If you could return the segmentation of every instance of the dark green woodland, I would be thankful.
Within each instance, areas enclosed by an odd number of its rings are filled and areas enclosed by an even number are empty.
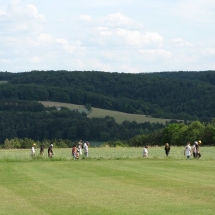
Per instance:
[[[32,71],[18,73],[0,72],[0,144],[4,143],[5,139],[22,138],[28,138],[37,141],[59,139],[75,141],[79,139],[102,141],[114,141],[119,140],[131,145],[142,145],[147,143],[158,144],[162,144],[167,141],[177,143],[176,139],[172,140],[169,132],[164,138],[164,130],[173,123],[181,127],[180,123],[176,123],[175,119],[185,120],[183,126],[189,127],[192,122],[196,121],[206,128],[209,124],[213,125],[213,118],[215,118],[215,71],[205,71],[191,72],[187,71],[131,74],[123,73],[112,73],[96,71]],[[125,121],[121,124],[117,124],[113,118],[108,116],[104,118],[95,118],[89,119],[86,113],[72,110],[65,108],[58,110],[54,108],[46,108],[37,101],[53,101],[83,105],[87,107],[95,107],[109,110],[113,110],[133,114],[142,114],[152,116],[152,117],[174,119],[168,123],[164,124],[146,122],[142,123],[131,122]],[[143,138],[139,143],[131,143],[131,139],[143,134],[146,139]],[[194,137],[201,138],[204,132]],[[212,144],[214,139],[206,140]],[[153,138],[149,138],[153,133]],[[152,140],[156,136],[156,140]]]

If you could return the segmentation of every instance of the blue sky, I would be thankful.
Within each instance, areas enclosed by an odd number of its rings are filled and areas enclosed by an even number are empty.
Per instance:
[[[149,0],[91,0],[0,0],[0,71],[17,72],[22,72],[34,70],[82,70],[133,73],[169,71],[194,71],[215,70],[215,0]]]

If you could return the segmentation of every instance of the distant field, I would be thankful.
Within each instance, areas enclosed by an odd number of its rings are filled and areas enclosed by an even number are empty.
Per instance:
[[[90,118],[95,117],[103,118],[104,117],[108,116],[113,117],[116,121],[117,123],[121,123],[125,120],[131,121],[129,122],[135,121],[138,123],[148,122],[153,123],[161,123],[165,124],[166,121],[170,121],[170,119],[164,119],[158,118],[148,117],[144,115],[134,114],[130,114],[117,111],[114,111],[97,108],[92,107],[91,109],[92,109],[90,113],[88,114]],[[54,106],[59,107],[66,107],[72,110],[79,110],[80,112],[84,111],[84,112],[88,113],[88,110],[82,105],[77,105],[73,104],[56,102],[46,101],[38,101],[41,103],[46,107],[50,107]]]
[[[56,158],[52,159],[48,159],[46,154],[44,159],[32,160],[30,157],[30,150],[0,150],[0,189],[1,195],[0,214],[5,215],[27,215],[31,214],[38,215],[69,215],[73,214],[84,215],[168,215],[174,214],[179,215],[201,214],[210,215],[214,215],[215,207],[215,173],[214,158],[215,154],[214,147],[202,147],[203,159],[196,160],[192,159],[187,161],[183,154],[183,147],[171,147],[171,158],[165,159],[163,147],[157,147],[155,148],[149,148],[149,158],[142,158],[142,148],[90,148],[90,156],[92,155],[95,159],[81,159],[75,161],[71,159],[71,149],[54,149]],[[26,160],[22,159],[22,156],[26,156]]]
[[[8,81],[0,81],[0,84],[4,83],[8,83]]]

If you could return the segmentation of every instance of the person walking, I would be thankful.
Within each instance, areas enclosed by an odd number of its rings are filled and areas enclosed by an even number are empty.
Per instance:
[[[193,157],[194,158],[196,158],[197,154],[198,143],[199,142],[195,141],[192,147]]]
[[[148,157],[148,146],[145,146],[143,152],[143,157]]]
[[[84,154],[87,158],[88,156],[89,146],[89,142],[88,141],[84,143],[83,147],[84,151]]]
[[[44,150],[45,146],[43,144],[41,145],[40,146],[40,155],[43,155],[44,154]]]
[[[168,157],[170,151],[170,147],[168,143],[166,143],[164,148],[166,156]]]
[[[53,144],[51,144],[48,149],[48,157],[52,158],[53,154],[54,156],[53,149]]]
[[[36,145],[35,142],[32,146],[31,151],[31,155],[33,159],[35,156],[35,151]]]
[[[187,142],[187,144],[184,150],[184,155],[188,158],[186,159],[190,159],[191,153],[191,151],[190,142]]]
[[[82,155],[82,140],[80,140],[78,144],[78,150],[80,155]]]
[[[76,159],[76,155],[77,151],[76,145],[74,143],[72,150],[72,154],[74,161]]]

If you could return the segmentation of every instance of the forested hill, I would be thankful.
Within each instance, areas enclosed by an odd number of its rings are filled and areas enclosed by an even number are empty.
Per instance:
[[[0,81],[9,81],[5,84],[4,82],[0,85],[0,99],[7,99],[32,100],[45,100],[64,102],[84,105],[89,104],[94,107],[125,112],[130,113],[134,113],[150,115],[156,117],[184,119],[199,119],[205,121],[215,117],[215,71],[189,72],[171,72],[149,73],[132,74],[122,73],[115,73],[92,71],[33,71],[29,72],[22,72],[18,73],[0,72]]]

